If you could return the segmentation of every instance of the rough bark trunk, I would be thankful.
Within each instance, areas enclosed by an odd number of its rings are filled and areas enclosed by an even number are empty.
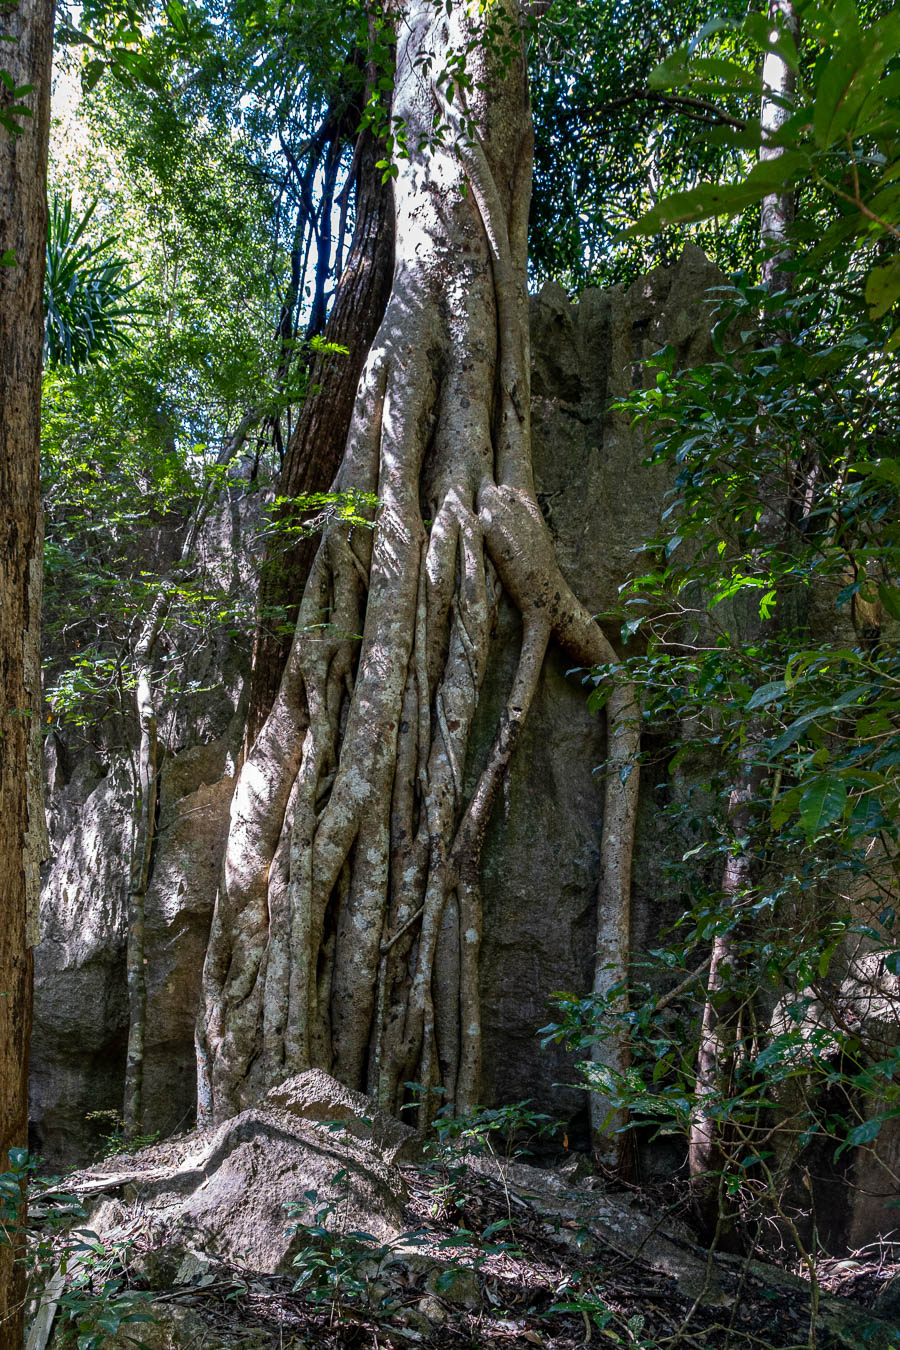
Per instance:
[[[127,1049],[124,1100],[125,1138],[132,1139],[141,1132],[143,1109],[143,1073],[146,1024],[145,927],[145,900],[151,874],[158,789],[158,753],[157,720],[152,691],[152,654],[160,626],[162,605],[159,597],[139,643],[135,661],[137,681],[136,702],[140,739],[135,777],[135,804],[129,886],[128,933],[126,955],[126,971],[129,1011],[129,1032]]]
[[[333,526],[317,547],[280,688],[236,784],[228,844],[204,972],[203,1006],[198,1024],[199,1110],[202,1120],[224,1119],[291,1074],[318,1065],[395,1111],[403,1104],[408,1080],[443,1089],[443,1100],[464,1111],[477,1101],[480,1061],[478,955],[481,937],[480,852],[494,798],[519,737],[552,636],[583,666],[615,661],[614,649],[563,580],[534,491],[531,472],[526,267],[532,136],[519,8],[514,0],[440,10],[428,0],[412,0],[398,28],[394,114],[403,120],[410,149],[395,178],[395,264],[392,294],[361,376],[336,490],[375,493],[380,501],[372,531]],[[465,794],[465,766],[501,588],[520,611],[524,625],[518,668],[474,791]],[[471,87],[448,103],[438,78],[450,53],[466,50]],[[604,901],[627,907],[627,870],[619,867]],[[484,41],[487,23],[504,25],[500,44]],[[435,144],[436,114],[449,132]],[[607,789],[607,820],[620,817]]]
[[[624,1015],[628,1005],[625,990],[614,996],[617,985],[621,989],[630,958],[630,900],[634,826],[638,802],[639,774],[637,759],[640,740],[640,714],[631,685],[625,684],[614,689],[606,706],[611,731],[604,803],[603,850],[598,899],[598,924],[593,993],[614,1015],[614,1031],[592,1047],[591,1058],[595,1064],[614,1070],[626,1067],[630,1061],[630,1048]],[[633,1135],[626,1132],[628,1112],[613,1109],[607,1095],[594,1090],[590,1095],[591,1128],[595,1159],[623,1175],[634,1173]]]
[[[8,1167],[10,1149],[27,1146],[27,1073],[31,1010],[32,946],[36,939],[39,866],[46,854],[40,783],[40,689],[38,647],[41,570],[38,467],[43,330],[42,297],[47,225],[46,186],[53,15],[53,0],[21,0],[17,7],[0,14],[0,31],[14,39],[0,45],[0,63],[18,87],[32,87],[13,101],[28,107],[33,115],[16,117],[23,130],[13,137],[0,127],[0,254],[14,249],[15,265],[0,266],[0,1171]],[[18,1350],[23,1341],[24,1268],[18,1260],[21,1243],[12,1231],[0,1233],[0,1350]]]
[[[730,1135],[719,1108],[727,1098],[740,1046],[742,1012],[747,1010],[735,990],[741,974],[741,928],[734,927],[713,941],[698,1053],[694,1111],[689,1141],[689,1169],[692,1181],[695,1209],[705,1235],[710,1242],[717,1233],[720,1246],[729,1251],[740,1245],[732,1229],[733,1214],[720,1191],[725,1156],[723,1145]],[[758,762],[761,751],[759,735],[751,735],[740,756],[737,781],[730,794],[728,808],[728,826],[733,840],[722,880],[723,905],[736,913],[745,904],[753,882],[750,839],[754,828],[753,804],[759,793],[762,777]]]
[[[326,342],[348,348],[348,355],[322,354],[315,357],[310,374],[311,393],[304,404],[286,452],[279,483],[279,495],[290,498],[328,490],[340,467],[363,363],[382,319],[390,288],[393,254],[392,191],[374,162],[379,158],[372,134],[364,132],[357,151],[356,219],[350,251],[325,333]],[[257,630],[253,655],[246,740],[252,746],[274,702],[290,648],[302,594],[319,542],[311,535],[286,548],[278,539],[265,553],[260,581]]]

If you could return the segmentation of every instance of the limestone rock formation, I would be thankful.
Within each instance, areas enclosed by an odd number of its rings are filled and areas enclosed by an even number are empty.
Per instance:
[[[369,1098],[342,1085],[322,1070],[314,1069],[293,1077],[269,1091],[262,1104],[265,1108],[278,1110],[307,1121],[328,1123],[331,1127],[341,1127],[354,1137],[370,1144],[389,1164],[416,1160],[421,1153],[414,1130],[381,1109]]]
[[[540,1052],[535,1033],[549,1018],[548,998],[555,989],[587,990],[591,981],[602,798],[594,772],[605,754],[603,721],[588,714],[580,674],[570,674],[560,652],[550,652],[522,743],[491,825],[484,861],[485,935],[483,954],[484,1100],[533,1099],[539,1108],[567,1118],[583,1114],[583,1092],[556,1086],[576,1076],[562,1052]],[[670,341],[683,361],[699,361],[708,354],[709,317],[703,294],[721,278],[699,250],[688,248],[677,266],[657,270],[628,288],[586,292],[576,307],[553,285],[532,301],[536,476],[539,494],[566,575],[598,612],[610,607],[662,505],[665,477],[642,468],[644,441],[607,404],[639,378],[638,360]],[[55,1164],[83,1161],[97,1145],[100,1131],[84,1118],[97,1110],[120,1110],[127,1020],[124,961],[131,770],[127,755],[103,742],[76,750],[56,733],[49,743],[54,856],[44,885],[42,946],[37,951],[33,1116],[36,1144]],[[248,645],[224,634],[192,656],[188,686],[163,709],[159,832],[147,905],[148,1037],[144,1129],[166,1133],[189,1124],[194,1102],[193,1024],[205,941],[215,893],[240,735],[240,698]],[[203,566],[252,610],[252,550],[246,505],[231,500],[210,522],[203,537]],[[651,783],[641,817],[633,910],[638,942],[655,930],[664,911],[658,823],[653,811]],[[499,618],[508,635],[484,690],[468,773],[475,776],[514,665],[519,636],[511,609]]]
[[[55,1167],[82,1163],[94,1156],[110,1126],[108,1113],[121,1114],[128,1015],[125,975],[129,857],[132,834],[135,729],[124,719],[113,719],[68,733],[54,730],[45,744],[51,859],[42,882],[40,946],[35,950],[35,1017],[32,1050],[31,1126],[33,1146]],[[180,689],[165,701],[160,722],[161,760],[157,839],[147,903],[148,1036],[146,1054],[146,1131],[166,1134],[193,1121],[195,1091],[193,1036],[201,969],[217,885],[235,769],[243,732],[241,694],[249,663],[247,646],[224,633],[186,653]],[[237,486],[208,521],[200,540],[198,564],[213,586],[252,602],[254,546],[260,501]]]
[[[548,999],[555,990],[587,991],[593,971],[602,795],[595,771],[606,753],[603,720],[588,713],[582,678],[557,650],[550,652],[522,741],[492,819],[484,857],[485,934],[482,953],[483,1099],[489,1103],[531,1098],[537,1110],[586,1122],[583,1091],[558,1085],[576,1081],[572,1063],[559,1050],[541,1051],[536,1033],[550,1018]],[[645,442],[608,403],[642,378],[639,360],[669,342],[687,364],[708,357],[710,318],[704,293],[722,278],[699,250],[689,246],[676,266],[658,269],[628,288],[588,291],[573,306],[558,287],[548,286],[531,303],[535,462],[538,493],[565,574],[598,613],[611,607],[663,505],[665,475],[643,467]],[[99,1110],[120,1110],[127,1020],[124,961],[131,766],[120,745],[129,728],[77,749],[56,733],[49,744],[54,855],[44,887],[42,945],[37,949],[33,1119],[37,1146],[56,1164],[83,1161],[97,1146],[100,1131],[83,1118]],[[159,829],[147,905],[148,1033],[144,1129],[164,1133],[189,1125],[194,1102],[193,1024],[206,935],[215,892],[241,730],[241,695],[249,644],[224,632],[192,655],[183,690],[163,706]],[[644,946],[673,913],[662,868],[664,858],[678,853],[678,841],[663,835],[652,776],[645,784],[639,822],[632,915],[635,947]],[[252,541],[247,504],[235,496],[210,520],[203,537],[203,564],[220,585],[252,611]],[[506,635],[483,690],[467,776],[477,775],[516,661],[518,620],[505,608],[499,618]]]

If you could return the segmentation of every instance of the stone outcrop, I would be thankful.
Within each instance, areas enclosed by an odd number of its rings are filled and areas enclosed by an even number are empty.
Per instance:
[[[35,953],[35,1019],[32,1046],[31,1144],[55,1167],[80,1163],[94,1156],[122,1108],[128,1014],[125,976],[129,859],[132,834],[135,729],[125,717],[72,733],[54,730],[45,744],[48,817],[52,851],[41,892],[41,942]],[[193,1123],[195,1104],[195,1065],[193,1037],[201,971],[219,873],[243,725],[241,695],[249,664],[248,647],[223,630],[185,654],[178,693],[161,698],[158,825],[150,886],[146,897],[148,1026],[145,1069],[146,1131],[166,1134]],[[199,544],[198,566],[211,587],[243,603],[252,599],[255,529],[260,502],[237,486],[207,522]]]
[[[596,880],[601,831],[601,796],[595,772],[605,753],[604,721],[588,714],[580,674],[569,674],[562,654],[551,652],[517,758],[492,822],[484,859],[485,937],[483,954],[484,1096],[488,1102],[531,1098],[539,1108],[569,1119],[584,1115],[581,1090],[557,1086],[576,1077],[561,1051],[541,1052],[535,1033],[551,1016],[547,1001],[555,989],[587,990],[593,963]],[[643,469],[644,441],[607,405],[640,378],[640,358],[671,342],[686,363],[708,355],[709,319],[703,293],[721,277],[698,250],[688,248],[677,267],[658,270],[629,288],[587,292],[573,306],[558,287],[548,286],[532,302],[535,469],[540,498],[565,572],[595,611],[610,609],[634,562],[634,553],[659,515],[666,483],[660,471]],[[43,940],[36,954],[33,1116],[35,1143],[56,1164],[82,1161],[97,1148],[103,1127],[86,1116],[121,1109],[127,1018],[124,963],[132,784],[131,758],[120,746],[135,732],[127,724],[79,749],[56,731],[47,744],[53,855],[43,889]],[[191,1123],[194,1101],[193,1028],[204,949],[216,889],[241,733],[241,695],[250,645],[225,626],[190,655],[178,695],[164,698],[159,730],[163,749],[157,841],[147,901],[148,1042],[146,1055],[145,1130],[165,1134]],[[252,532],[255,499],[241,499],[239,486],[204,528],[200,562],[211,582],[251,613],[254,586]],[[641,817],[634,912],[638,944],[665,912],[659,829],[650,783]],[[507,641],[501,642],[485,688],[468,773],[475,775],[512,675],[519,636],[511,610],[500,617]]]
[[[422,1152],[414,1130],[378,1107],[374,1102],[363,1094],[347,1088],[322,1070],[314,1069],[293,1077],[268,1092],[262,1104],[266,1108],[285,1112],[302,1120],[327,1123],[330,1127],[345,1131],[372,1147],[390,1164],[417,1160]]]
[[[554,1016],[549,1001],[555,991],[587,992],[593,976],[602,795],[596,772],[606,753],[604,719],[588,712],[582,672],[571,672],[562,653],[551,649],[521,742],[494,811],[483,856],[484,936],[482,951],[483,1101],[493,1104],[529,1099],[534,1109],[565,1120],[572,1145],[586,1144],[587,1112],[572,1059],[556,1046],[541,1050],[537,1033]],[[610,405],[653,376],[640,362],[665,345],[674,347],[678,364],[691,366],[711,357],[709,289],[723,279],[699,250],[689,246],[676,266],[658,269],[629,287],[585,291],[576,306],[553,284],[531,301],[534,463],[537,491],[564,573],[595,613],[609,612],[665,506],[666,471],[647,467],[644,438]],[[43,886],[41,943],[36,952],[36,1014],[32,1061],[34,1143],[54,1166],[93,1157],[108,1126],[87,1117],[121,1110],[127,1018],[124,962],[133,766],[125,745],[136,741],[128,721],[74,740],[55,730],[46,742],[52,858]],[[148,1035],[145,1072],[145,1130],[166,1135],[192,1124],[195,1098],[194,1024],[202,963],[216,891],[242,734],[242,698],[250,644],[225,624],[188,656],[180,691],[163,699],[158,833],[147,900]],[[665,869],[687,846],[660,809],[680,787],[663,769],[643,773],[632,891],[632,947],[646,950],[681,909]],[[207,577],[249,616],[254,606],[253,520],[259,506],[237,486],[206,526],[199,552]],[[470,786],[478,773],[516,666],[519,632],[514,611],[500,607],[501,634],[485,684],[465,772]],[[873,985],[861,965],[848,971],[843,1001],[874,1028],[885,1055],[895,1042],[897,977]],[[881,1202],[857,1205],[850,1225],[860,1244],[884,1224]],[[280,1088],[268,1105],[312,1121],[306,1086]],[[858,1154],[856,1179],[862,1191],[883,1190],[871,1149]],[[878,1147],[896,1172],[900,1146],[891,1122],[885,1126]],[[359,1103],[346,1094],[326,1109],[357,1119]],[[411,1147],[398,1124],[392,1161]],[[817,622],[834,621],[829,600]]]
[[[550,998],[555,991],[587,992],[593,979],[596,891],[602,824],[601,790],[596,771],[606,756],[604,719],[590,714],[582,679],[559,650],[551,650],[503,795],[495,809],[483,856],[485,931],[482,950],[483,1096],[489,1103],[531,1098],[538,1108],[577,1124],[572,1138],[585,1139],[584,1093],[564,1086],[577,1080],[571,1060],[556,1046],[540,1051],[535,1033],[551,1019]],[[676,267],[658,269],[629,287],[586,290],[573,305],[558,286],[549,283],[531,303],[533,451],[536,486],[564,574],[593,612],[601,614],[617,607],[621,585],[638,565],[637,551],[659,520],[668,483],[664,470],[644,466],[648,451],[642,435],[609,404],[652,376],[639,362],[671,344],[681,365],[697,364],[711,357],[709,289],[724,280],[700,250],[688,245]],[[632,919],[635,949],[651,946],[660,928],[678,916],[663,864],[683,851],[658,810],[670,788],[656,788],[665,771],[643,780],[633,878]],[[514,672],[518,643],[517,623],[508,610],[500,615],[506,630],[482,696],[470,770],[473,774]]]
[[[178,1269],[191,1270],[200,1260],[263,1273],[289,1273],[303,1237],[303,1227],[327,1210],[326,1224],[348,1230],[364,1230],[383,1243],[397,1237],[403,1229],[403,1209],[407,1194],[403,1179],[372,1144],[362,1142],[348,1129],[331,1130],[327,1122],[303,1120],[290,1112],[267,1107],[245,1111],[216,1129],[202,1130],[131,1155],[122,1155],[71,1177],[72,1188],[86,1200],[96,1197],[89,1214],[89,1227],[107,1242],[126,1241],[132,1221],[138,1212],[158,1254],[154,1267],[161,1277],[177,1283]],[[167,1262],[173,1267],[166,1277],[162,1271]]]

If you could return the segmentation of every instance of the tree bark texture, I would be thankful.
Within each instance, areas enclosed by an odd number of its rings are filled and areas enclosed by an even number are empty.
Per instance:
[[[290,498],[328,490],[340,467],[363,365],[384,313],[390,288],[393,259],[392,191],[374,164],[379,157],[374,138],[369,131],[362,133],[357,155],[356,217],[352,242],[334,305],[325,330],[325,342],[347,347],[348,355],[322,353],[315,357],[310,374],[310,389],[286,452],[279,483],[279,495]],[[303,591],[319,542],[310,535],[286,547],[277,537],[264,558],[260,582],[257,629],[254,646],[246,737],[248,747],[253,744],[275,700],[290,648]]]
[[[396,1112],[408,1097],[407,1082],[444,1090],[442,1100],[463,1111],[477,1102],[481,1039],[478,975],[482,922],[479,857],[494,798],[518,742],[552,637],[582,666],[616,661],[614,649],[562,578],[534,489],[531,465],[526,247],[533,139],[517,0],[498,0],[484,8],[411,0],[398,20],[394,115],[403,120],[409,151],[395,179],[395,265],[391,295],[360,379],[336,489],[376,493],[379,503],[372,530],[333,525],[316,550],[278,695],[244,764],[233,799],[229,838],[203,978],[203,1004],[198,1025],[199,1113],[203,1121],[224,1119],[291,1074],[319,1065]],[[490,651],[501,590],[523,617],[518,668],[473,790],[465,790],[470,735]],[[608,776],[607,812],[629,844],[605,865],[604,903],[627,907],[631,819],[620,820],[618,777]],[[448,101],[439,78],[450,52],[466,51],[471,90]],[[484,40],[486,23],[504,26],[496,43]],[[447,133],[435,141],[436,115]]]
[[[788,235],[794,220],[796,204],[794,191],[787,190],[766,196],[761,204],[760,243],[770,249],[762,264],[760,281],[772,292],[790,286],[792,277],[782,269],[790,257]],[[768,52],[765,58],[763,72],[764,92],[761,106],[760,123],[763,139],[760,158],[762,162],[776,158],[783,153],[783,148],[770,144],[788,118],[791,110],[782,101],[793,99],[796,87],[796,74],[778,53]],[[769,0],[768,15],[770,22],[776,23],[793,38],[799,50],[800,22],[792,0]]]
[[[607,704],[609,738],[603,840],[597,911],[598,920],[593,992],[599,1003],[611,1010],[613,1025],[611,1031],[592,1045],[591,1062],[615,1071],[627,1066],[631,1060],[625,1015],[628,1000],[623,987],[623,975],[627,973],[631,947],[630,898],[635,818],[638,805],[639,773],[637,763],[640,739],[640,712],[630,683],[614,687]],[[626,1175],[634,1171],[633,1135],[627,1131],[628,1113],[620,1108],[614,1111],[608,1095],[595,1090],[590,1093],[590,1113],[593,1149],[596,1160]]]
[[[722,1107],[731,1092],[737,1056],[745,1052],[741,1044],[751,1008],[735,991],[744,969],[741,951],[742,928],[736,926],[714,937],[698,1049],[694,1108],[689,1139],[689,1164],[696,1214],[709,1241],[718,1233],[719,1245],[728,1250],[739,1250],[740,1242],[733,1230],[734,1215],[720,1193],[726,1146],[732,1143],[731,1133],[722,1122]],[[751,840],[755,824],[753,808],[762,784],[760,727],[751,725],[751,734],[739,757],[737,781],[729,795],[728,824],[732,842],[722,877],[723,906],[737,913],[747,902],[753,883]]]
[[[34,88],[13,101],[28,107],[32,116],[17,115],[23,131],[14,137],[0,127],[0,254],[14,249],[15,265],[0,267],[0,1171],[8,1167],[10,1149],[27,1146],[27,1072],[31,1012],[32,946],[36,939],[39,866],[46,852],[40,788],[40,689],[38,649],[41,568],[38,470],[43,329],[42,298],[47,225],[46,186],[53,15],[53,0],[21,0],[17,6],[0,8],[0,31],[14,40],[0,44],[0,64],[19,88],[29,85]],[[24,1267],[19,1263],[20,1243],[12,1232],[0,1233],[0,1350],[18,1350],[23,1341]]]

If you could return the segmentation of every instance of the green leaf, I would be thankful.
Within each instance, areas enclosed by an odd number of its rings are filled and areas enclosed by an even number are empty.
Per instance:
[[[755,709],[780,698],[784,695],[788,687],[786,682],[782,680],[768,683],[756,690],[746,705],[747,710]]]
[[[818,81],[813,123],[815,142],[823,149],[857,130],[857,118],[873,93],[877,89],[886,65],[900,46],[900,18],[893,13],[860,33],[853,33],[837,47]]]
[[[85,65],[82,72],[82,89],[84,93],[88,93],[96,86],[106,67],[106,62],[98,58],[92,60]]]
[[[846,102],[863,60],[863,49],[859,38],[843,44],[833,54],[818,83],[814,113],[814,135],[817,144],[823,148],[830,145],[838,131],[838,126],[846,119],[846,106],[842,117],[838,120],[838,112],[842,104]]]
[[[847,796],[846,784],[843,779],[827,776],[822,776],[813,782],[803,793],[800,800],[800,812],[801,824],[810,839],[842,815],[846,804]]]
[[[783,825],[798,808],[803,791],[803,787],[797,786],[780,796],[773,807],[771,813],[771,821],[773,828],[778,829]]]
[[[790,186],[809,168],[809,158],[806,152],[790,151],[756,165],[742,181],[730,184],[703,183],[685,192],[673,193],[655,207],[624,233],[623,238],[655,233],[666,226],[694,222],[724,215],[734,215],[775,192]]]
[[[892,459],[887,458],[877,461],[864,461],[852,466],[852,472],[872,477],[888,483],[895,487],[900,488],[900,463]]]
[[[878,587],[878,597],[883,607],[892,618],[900,621],[900,589],[893,585],[882,583]]]
[[[883,1122],[883,1118],[875,1118],[863,1122],[848,1132],[846,1141],[848,1146],[855,1146],[873,1141],[879,1135]]]
[[[873,268],[867,277],[865,289],[865,296],[869,309],[870,318],[874,320],[881,318],[894,304],[900,297],[900,258],[895,258],[887,264]]]

